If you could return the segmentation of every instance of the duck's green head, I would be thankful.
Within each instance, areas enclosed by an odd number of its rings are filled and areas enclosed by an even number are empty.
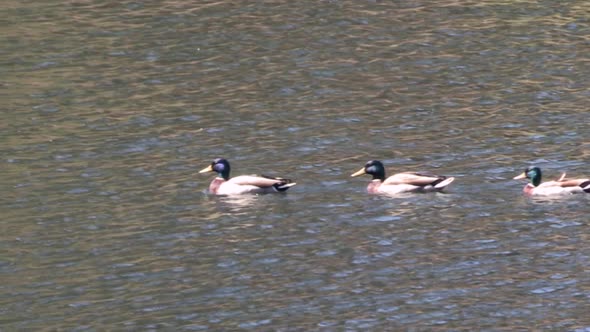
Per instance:
[[[368,162],[367,162],[363,168],[356,172],[351,175],[352,177],[361,176],[359,175],[367,174],[372,175],[373,179],[385,180],[385,169],[383,165],[380,161],[376,160],[372,160]]]
[[[227,180],[229,179],[230,170],[230,166],[229,162],[225,159],[221,158],[215,158],[209,166],[199,171],[199,173],[213,172],[213,171],[217,173],[219,178],[220,177],[224,179]]]
[[[514,178],[515,179],[530,179],[532,184],[535,186],[537,186],[541,183],[542,173],[539,167],[527,167],[524,172],[520,175]]]

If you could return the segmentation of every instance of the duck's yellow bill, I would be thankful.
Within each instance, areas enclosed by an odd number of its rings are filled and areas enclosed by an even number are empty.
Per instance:
[[[199,173],[204,173],[213,171],[212,165],[209,165],[209,166],[199,171]]]
[[[352,174],[351,173],[351,177],[354,177],[359,176],[365,174],[366,174],[364,166],[363,168],[356,172]]]
[[[514,180],[525,179],[526,177],[526,173],[523,172],[523,173],[513,178]]]

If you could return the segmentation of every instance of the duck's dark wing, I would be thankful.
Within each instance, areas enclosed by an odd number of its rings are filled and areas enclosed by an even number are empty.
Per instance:
[[[402,173],[398,173],[391,176],[386,179],[382,184],[389,185],[404,184],[408,184],[417,186],[421,186],[432,185],[434,186],[440,182],[444,181],[448,177],[441,176],[426,172],[404,172]]]

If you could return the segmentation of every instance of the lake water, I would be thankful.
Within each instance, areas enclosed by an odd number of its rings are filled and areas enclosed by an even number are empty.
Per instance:
[[[523,182],[511,180],[529,165],[540,166],[549,180],[567,171],[569,176],[590,176],[590,131],[588,127],[590,6],[587,1],[283,1],[268,2],[142,1],[4,1],[0,10],[0,82],[1,224],[0,241],[0,330],[135,331],[219,331],[504,330],[590,331],[590,229],[588,223],[590,195],[539,199],[522,197]],[[423,169],[457,178],[447,193],[406,195],[391,198],[366,195],[368,177],[350,178],[368,159],[382,159],[389,173]],[[206,189],[213,175],[196,173],[217,157],[228,158],[234,175],[260,173],[293,178],[299,183],[285,194],[229,198],[208,196]]]

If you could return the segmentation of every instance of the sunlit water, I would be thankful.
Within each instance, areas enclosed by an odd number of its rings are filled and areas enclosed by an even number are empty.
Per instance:
[[[531,163],[541,167],[549,180],[567,171],[570,176],[590,175],[590,133],[588,129],[590,8],[585,1],[384,2],[374,1],[296,1],[272,3],[196,2],[25,2],[9,0],[2,4],[0,51],[0,135],[2,203],[0,322],[1,330],[281,330],[531,330],[590,331],[590,242],[588,196],[523,198],[523,182],[510,180]],[[368,196],[364,190],[370,178],[349,178],[369,159],[381,159],[389,171],[424,170],[457,177],[448,193],[389,197]],[[212,176],[196,173],[220,155],[230,160],[234,174],[262,173],[292,178],[299,183],[286,194],[232,198],[208,196],[206,190]]]

